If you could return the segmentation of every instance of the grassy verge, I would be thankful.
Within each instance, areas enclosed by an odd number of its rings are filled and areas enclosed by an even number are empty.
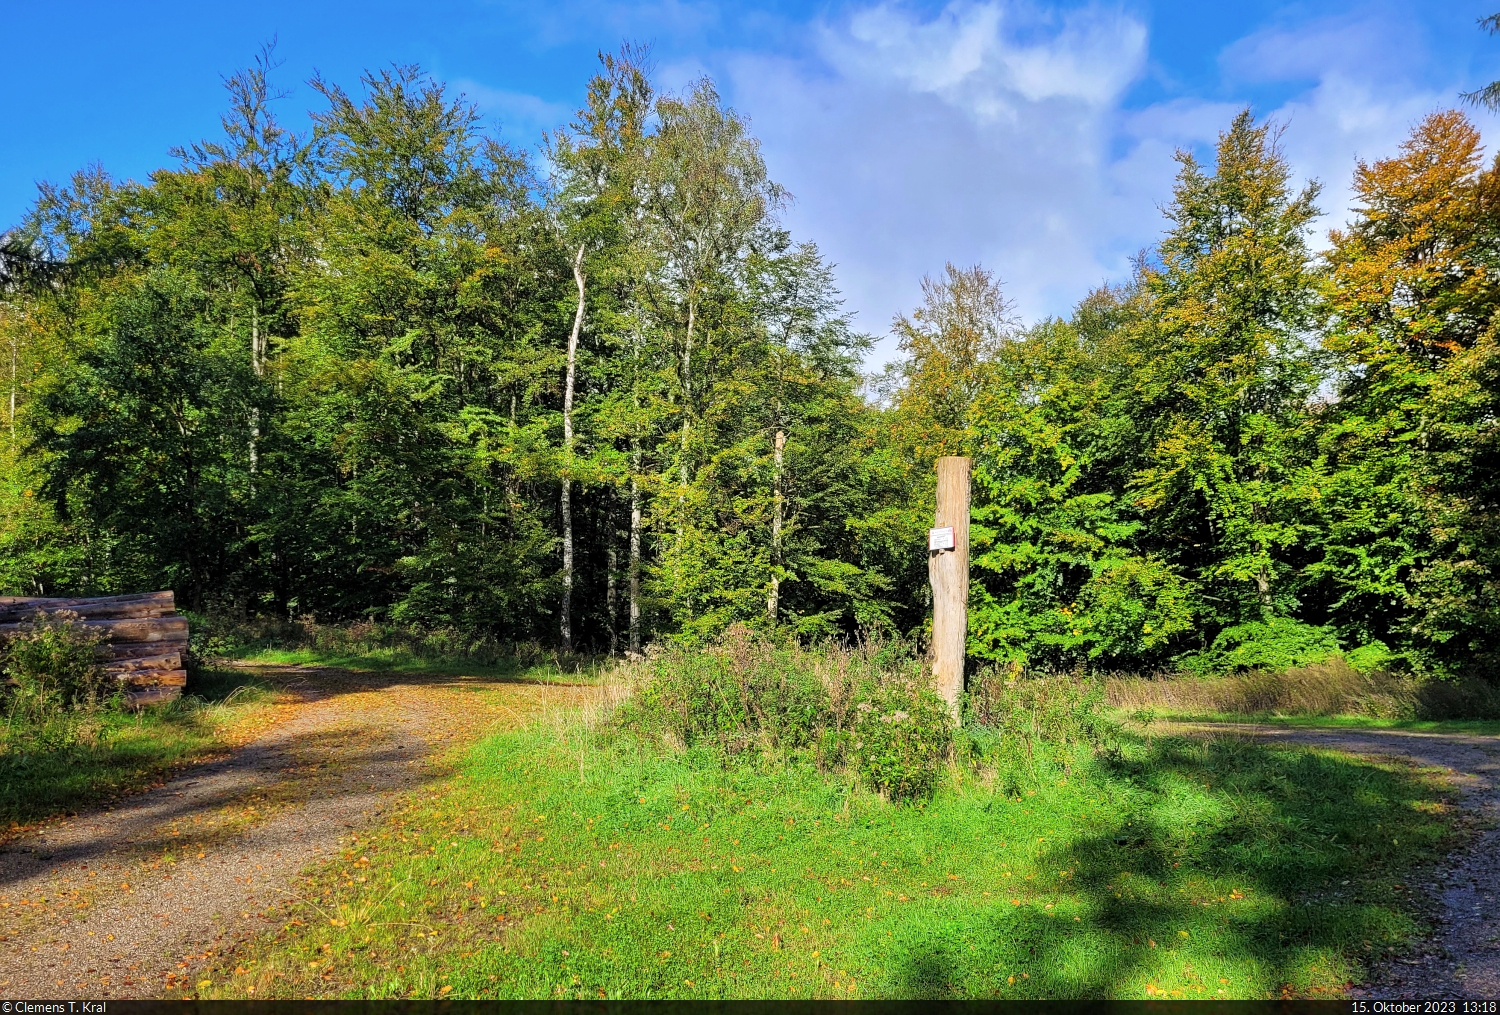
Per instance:
[[[1360,672],[1337,656],[1325,662],[1280,672],[1259,671],[1213,677],[1179,676],[1148,677],[1116,676],[1105,681],[1108,703],[1127,713],[1141,711],[1174,718],[1217,719],[1236,721],[1301,718],[1336,719],[1351,724],[1363,722],[1373,726],[1414,722],[1490,720],[1500,723],[1500,683],[1473,676],[1448,680],[1380,672]]]
[[[339,647],[300,646],[296,647],[250,647],[224,654],[223,658],[250,665],[313,666],[361,672],[396,673],[422,673],[439,675],[484,677],[489,679],[524,678],[527,682],[566,683],[591,680],[596,677],[601,663],[597,660],[534,659],[500,658],[491,661],[455,656],[428,655],[397,646]]]
[[[175,769],[216,752],[250,734],[265,717],[274,692],[267,686],[246,674],[209,669],[195,673],[184,700],[138,712],[63,713],[44,724],[0,723],[0,835],[14,835],[41,821],[128,792],[150,788]]]
[[[494,735],[466,751],[452,779],[408,805],[309,880],[278,931],[240,949],[198,991],[204,997],[703,998],[1031,997],[1220,998],[1340,995],[1370,957],[1401,947],[1419,928],[1408,882],[1448,844],[1450,801],[1426,773],[1328,753],[1222,739],[1124,738],[1117,753],[1075,755],[1066,770],[1041,762],[1021,785],[953,768],[935,798],[922,805],[891,805],[843,777],[821,774],[809,763],[770,765],[699,750],[664,752],[624,739],[605,743],[580,723],[558,722]]]
[[[1153,720],[1214,723],[1251,723],[1303,728],[1394,730],[1434,733],[1454,733],[1490,736],[1500,736],[1500,720],[1438,720],[1386,719],[1362,715],[1330,715],[1326,716],[1226,713],[1201,713],[1185,712],[1152,713]],[[1129,721],[1138,718],[1135,714],[1119,712],[1118,718]]]

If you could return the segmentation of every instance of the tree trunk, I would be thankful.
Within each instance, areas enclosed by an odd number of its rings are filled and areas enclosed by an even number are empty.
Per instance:
[[[785,432],[777,429],[774,442],[773,514],[772,527],[772,574],[767,605],[768,616],[773,624],[777,621],[779,605],[779,570],[782,564],[782,535],[784,512],[783,466],[786,437]]]
[[[264,362],[261,338],[258,327],[258,316],[257,309],[252,302],[251,352],[252,356],[252,369],[258,378],[263,376]],[[250,413],[249,472],[252,477],[256,474],[258,466],[258,443],[260,436],[260,416],[258,408],[252,408]],[[251,492],[253,496],[254,488],[252,479]]]
[[[933,596],[932,670],[937,692],[947,703],[954,718],[958,719],[960,698],[963,692],[967,618],[969,498],[970,461],[967,457],[941,457],[936,462],[937,476],[935,529],[952,529],[952,547],[947,549],[933,549],[929,542],[929,575]]]
[[[683,393],[683,419],[680,450],[678,507],[676,525],[676,547],[678,554],[677,567],[680,573],[682,564],[681,555],[684,543],[686,506],[686,494],[690,478],[689,455],[689,439],[691,419],[691,355],[693,343],[696,311],[696,302],[690,298],[688,323],[683,353],[682,381]],[[693,603],[692,595],[689,590],[686,606],[688,616],[692,617]]]
[[[574,579],[573,531],[571,501],[571,481],[573,446],[572,410],[574,393],[576,353],[585,311],[585,282],[582,266],[585,247],[581,244],[575,257],[573,271],[578,293],[578,303],[568,344],[563,418],[564,426],[564,473],[562,478],[561,509],[563,532],[563,585],[560,615],[560,634],[563,652],[571,652],[573,648],[571,602]]]
[[[616,621],[617,605],[617,554],[614,539],[617,534],[611,523],[608,528],[606,602],[607,627],[609,642],[609,655],[614,658],[618,653],[618,634]]]
[[[640,603],[641,538],[642,520],[641,500],[638,480],[639,458],[639,446],[635,448],[636,464],[636,473],[631,476],[631,514],[629,544],[628,582],[629,586],[628,650],[633,656],[641,653]]]
[[[691,357],[694,335],[696,308],[695,301],[689,300],[689,314],[682,360],[683,420],[680,442],[681,446],[679,469],[679,477],[681,489],[679,493],[679,509],[685,505],[685,495],[690,476],[688,456],[691,415],[692,384],[691,379]],[[679,511],[678,528],[678,541],[681,542],[683,522]]]
[[[632,386],[632,407],[636,416],[632,419],[630,492],[630,522],[628,542],[628,617],[627,652],[633,656],[641,653],[640,607],[640,584],[642,513],[639,479],[642,465],[642,451],[639,433],[640,394],[639,389],[641,349],[642,341],[638,325],[633,331],[632,351],[633,361]]]
[[[11,379],[9,399],[9,422],[11,442],[13,452],[16,442],[16,418],[18,395],[18,378],[19,350],[20,338],[18,332],[12,331],[9,336],[9,343],[11,355]]]

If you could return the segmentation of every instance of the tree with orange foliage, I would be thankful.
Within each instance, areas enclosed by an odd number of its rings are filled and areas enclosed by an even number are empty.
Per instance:
[[[1357,166],[1353,185],[1359,202],[1350,228],[1331,233],[1326,298],[1330,317],[1324,345],[1341,361],[1337,403],[1329,408],[1320,441],[1333,469],[1324,500],[1323,557],[1315,571],[1326,584],[1321,594],[1342,629],[1355,631],[1372,642],[1389,632],[1416,661],[1445,666],[1487,651],[1497,617],[1490,604],[1500,592],[1494,573],[1500,541],[1493,536],[1496,496],[1500,489],[1485,458],[1493,455],[1495,398],[1495,320],[1500,301],[1494,263],[1500,176],[1483,166],[1479,133],[1460,111],[1433,112],[1415,128],[1397,157]]]

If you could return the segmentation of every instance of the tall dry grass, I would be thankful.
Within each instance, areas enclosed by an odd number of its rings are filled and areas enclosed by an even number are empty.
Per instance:
[[[1113,706],[1131,711],[1148,710],[1200,715],[1221,714],[1307,716],[1361,716],[1388,719],[1500,719],[1500,687],[1481,679],[1451,680],[1422,679],[1382,672],[1362,673],[1337,656],[1322,663],[1280,672],[1257,672],[1210,678],[1183,676],[1147,677],[1113,677],[1106,681],[1106,700]]]

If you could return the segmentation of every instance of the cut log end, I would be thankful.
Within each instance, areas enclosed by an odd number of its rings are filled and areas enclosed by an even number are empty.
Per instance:
[[[116,675],[116,681],[129,688],[160,687],[185,687],[187,676],[185,669],[176,670],[142,671]]]
[[[148,706],[168,703],[179,698],[182,692],[181,687],[165,686],[154,686],[125,694],[127,707],[138,710]]]

